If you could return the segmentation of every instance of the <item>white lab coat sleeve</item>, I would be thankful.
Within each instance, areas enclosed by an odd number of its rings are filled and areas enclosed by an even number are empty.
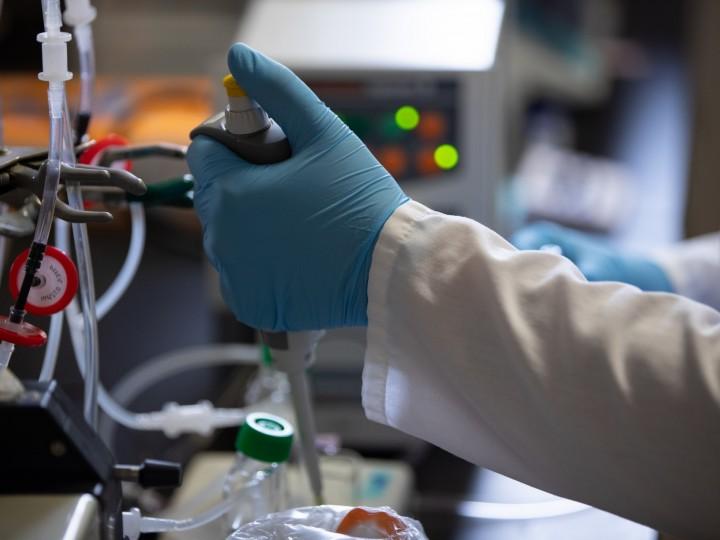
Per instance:
[[[652,254],[654,259],[659,263],[669,277],[677,293],[701,302],[720,310],[720,233],[713,233],[686,240],[668,248],[657,251]]]
[[[609,282],[588,283],[570,261],[552,253],[518,251],[495,232],[473,221],[437,213],[413,201],[400,207],[386,223],[374,249],[368,289],[368,339],[363,376],[363,403],[367,416],[439,446],[467,460],[545,490],[604,509],[681,537],[717,538],[720,533],[720,312],[684,297],[663,293],[644,293],[635,287]]]

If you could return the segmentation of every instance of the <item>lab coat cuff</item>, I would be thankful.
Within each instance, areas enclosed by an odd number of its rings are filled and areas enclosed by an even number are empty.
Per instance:
[[[363,377],[362,402],[368,419],[388,425],[392,425],[387,413],[387,398],[386,389],[391,360],[394,356],[392,336],[387,335],[388,322],[391,312],[387,303],[389,285],[396,267],[398,255],[403,245],[407,243],[417,228],[419,220],[437,213],[414,200],[397,208],[385,224],[378,239],[373,253],[368,285],[368,318],[367,341]]]

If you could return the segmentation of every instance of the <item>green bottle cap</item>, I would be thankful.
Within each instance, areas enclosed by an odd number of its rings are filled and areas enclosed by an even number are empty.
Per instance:
[[[268,413],[256,412],[247,415],[245,422],[239,430],[235,445],[236,450],[255,460],[272,463],[279,463],[287,461],[291,451],[294,431],[292,425],[285,419]]]

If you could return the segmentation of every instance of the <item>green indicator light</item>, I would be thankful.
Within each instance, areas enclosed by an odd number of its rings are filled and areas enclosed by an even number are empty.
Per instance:
[[[459,161],[459,152],[455,146],[448,144],[445,144],[438,146],[434,152],[434,160],[438,167],[445,170],[449,170],[455,168]]]
[[[416,108],[408,105],[399,108],[395,114],[395,121],[398,127],[406,131],[410,131],[416,128],[420,121],[420,114]]]

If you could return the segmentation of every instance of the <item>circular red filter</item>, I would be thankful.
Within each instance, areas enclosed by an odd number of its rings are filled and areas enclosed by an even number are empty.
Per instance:
[[[48,245],[45,250],[41,265],[36,274],[36,278],[28,296],[25,309],[30,313],[36,315],[51,315],[64,309],[72,299],[77,291],[78,285],[78,274],[75,264],[63,251]],[[9,280],[9,287],[13,298],[17,299],[25,274],[25,265],[30,249],[26,249],[15,259],[10,269]]]

